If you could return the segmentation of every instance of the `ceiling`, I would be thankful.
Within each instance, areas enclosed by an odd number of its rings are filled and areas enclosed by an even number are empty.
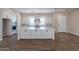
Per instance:
[[[61,12],[71,12],[77,9],[78,8],[11,8],[14,10],[21,13],[48,13]]]

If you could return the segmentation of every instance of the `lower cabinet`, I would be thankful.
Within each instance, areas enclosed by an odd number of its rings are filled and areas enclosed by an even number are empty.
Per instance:
[[[21,36],[18,36],[22,39],[51,39],[52,37],[52,40],[54,35],[53,32],[55,31],[51,30],[46,30],[48,31],[44,30],[36,30],[38,31],[32,30],[21,30],[19,34]]]

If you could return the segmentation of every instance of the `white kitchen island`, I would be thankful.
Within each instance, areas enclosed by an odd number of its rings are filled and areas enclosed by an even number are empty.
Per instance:
[[[55,32],[54,34],[55,30],[55,29],[50,28],[48,29],[44,29],[46,30],[42,29],[35,30],[34,28],[34,30],[28,29],[24,28],[26,29],[22,28],[24,29],[19,30],[18,36],[18,40],[23,39],[50,39],[55,40]]]

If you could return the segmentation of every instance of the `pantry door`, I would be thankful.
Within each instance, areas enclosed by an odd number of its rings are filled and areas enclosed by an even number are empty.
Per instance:
[[[61,16],[63,15],[57,17],[57,32],[66,32],[66,16]]]

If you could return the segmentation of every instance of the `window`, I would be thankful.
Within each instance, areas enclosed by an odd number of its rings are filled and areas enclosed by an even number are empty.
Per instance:
[[[17,22],[16,17],[17,16],[13,16],[12,15],[11,20],[12,31],[16,31]]]
[[[28,18],[30,27],[28,28],[33,29],[35,29],[34,24],[35,26],[35,21],[34,23],[35,19],[35,17],[33,16],[29,17]]]
[[[30,29],[36,29],[36,28],[39,28],[39,29],[45,29],[45,17],[40,17],[37,19],[34,16],[29,17]],[[36,21],[37,20],[37,21]],[[36,27],[35,27],[36,26]]]
[[[40,17],[40,29],[45,29],[45,17]]]
[[[16,16],[12,16],[11,20],[12,22],[11,21],[12,25],[16,25]]]
[[[32,17],[30,19],[30,24],[31,26],[35,25],[34,21],[35,19],[36,18]]]

